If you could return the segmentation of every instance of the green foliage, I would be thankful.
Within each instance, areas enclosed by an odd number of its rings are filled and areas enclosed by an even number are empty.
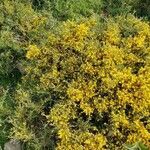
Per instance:
[[[145,145],[140,142],[139,142],[137,143],[136,143],[132,145],[125,145],[125,146],[127,150],[148,150],[149,148],[145,146]]]
[[[106,12],[106,15],[114,16],[117,15],[123,15],[127,14],[132,11],[133,4],[132,6],[132,4],[134,0],[103,0],[103,10],[105,14]]]
[[[100,14],[101,12],[102,3],[101,0],[75,0],[77,1],[73,0],[50,0],[51,4],[51,7],[54,17],[58,18],[56,19],[64,20],[72,18],[76,18],[84,16],[87,17],[93,14],[93,13],[97,13]]]
[[[0,30],[0,58],[1,56],[0,65],[0,74],[1,78],[7,76],[16,76],[12,74],[14,73],[19,74],[20,72],[18,66],[23,58],[24,58],[24,53],[26,46],[29,43],[33,41],[43,42],[42,38],[47,38],[46,35],[46,29],[50,30],[53,26],[54,22],[50,14],[49,13],[45,13],[43,12],[42,14],[34,11],[32,8],[30,3],[22,3],[19,1],[9,1],[5,0],[0,2],[0,11],[1,15]]]
[[[109,16],[124,15],[130,13],[135,13],[137,16],[142,17],[150,18],[149,13],[150,5],[149,0],[107,0],[75,0],[77,1],[71,0],[50,0],[51,10],[53,12],[53,16],[59,20],[64,20],[77,18],[82,17],[86,17],[90,16],[94,13],[95,13],[99,15]]]
[[[150,20],[150,4],[149,0],[139,0],[135,1],[135,2],[133,6],[134,11],[135,9],[135,14],[140,17],[143,17],[149,20]]]
[[[3,146],[8,139],[8,137],[10,133],[10,129],[12,126],[9,121],[10,118],[13,113],[13,108],[14,110],[13,106],[14,106],[12,99],[12,97],[10,93],[12,93],[12,91],[10,90],[5,90],[1,85],[0,88],[0,146],[2,146],[3,148]],[[8,87],[7,89],[9,89]]]
[[[0,18],[1,16],[0,23],[0,86],[8,94],[2,93],[0,100],[1,107],[0,110],[1,111],[0,118],[1,122],[0,133],[0,138],[1,146],[6,140],[6,139],[10,138],[10,130],[11,125],[10,120],[11,115],[14,112],[16,103],[13,98],[15,94],[16,86],[19,83],[24,72],[23,64],[25,60],[25,55],[26,48],[28,44],[33,42],[38,43],[44,43],[47,38],[47,30],[51,30],[56,23],[56,22],[51,15],[50,12],[46,12],[45,10],[39,10],[38,12],[33,9],[31,3],[27,1],[20,0],[10,1],[5,0],[0,2]],[[38,142],[39,141],[33,141]]]

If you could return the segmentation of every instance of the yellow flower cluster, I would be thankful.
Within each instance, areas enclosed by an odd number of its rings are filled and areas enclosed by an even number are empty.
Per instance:
[[[62,35],[61,42],[65,48],[73,48],[77,50],[77,51],[81,51],[83,49],[84,45],[84,39],[89,36],[90,36],[90,32],[89,31],[90,27],[93,22],[89,21],[88,23],[84,22],[79,24],[74,23],[76,22],[70,21],[66,21],[68,22],[65,22],[62,28]],[[64,29],[65,27],[65,31]]]
[[[26,56],[28,59],[33,59],[39,56],[40,52],[40,49],[35,45],[30,45],[28,50]]]
[[[120,32],[118,24],[113,22],[109,22],[107,25],[106,31],[104,31],[104,35],[105,41],[103,42],[114,44],[119,44],[120,40]]]
[[[110,19],[105,24],[106,28],[99,30],[99,25],[91,22],[90,20],[81,22],[69,21],[65,22],[60,28],[60,34],[50,36],[48,43],[39,50],[36,46],[30,46],[26,56],[34,62],[34,63],[29,64],[27,74],[25,80],[36,81],[33,84],[36,89],[49,93],[51,98],[55,102],[48,115],[46,112],[48,122],[56,127],[58,140],[56,149],[61,150],[63,149],[68,150],[91,150],[116,149],[120,150],[123,149],[123,144],[128,143],[132,143],[136,141],[141,141],[149,147],[149,137],[150,91],[150,68],[149,64],[150,46],[150,28],[148,24],[132,16],[128,16],[126,17],[118,17],[114,20]]]

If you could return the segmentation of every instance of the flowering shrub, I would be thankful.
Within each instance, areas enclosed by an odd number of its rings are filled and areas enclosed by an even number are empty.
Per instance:
[[[22,74],[24,74],[23,64],[25,60],[25,50],[28,45],[33,41],[37,43],[44,43],[43,40],[47,39],[47,30],[51,30],[55,23],[52,17],[50,12],[42,11],[36,11],[32,8],[31,1],[25,0],[13,0],[15,1],[7,0],[2,0],[0,3],[0,149],[10,137],[10,129],[12,126],[10,118],[16,119],[12,117],[15,110],[16,104],[14,100],[15,92],[17,84],[20,82]],[[23,123],[21,128],[20,126],[18,131],[23,130],[25,125]],[[18,124],[20,120],[18,118],[17,122]],[[1,89],[3,89],[2,91],[1,93]],[[21,127],[21,121],[20,124]],[[24,130],[27,131],[29,130]],[[40,38],[40,42],[39,41]]]
[[[43,42],[42,38],[46,38],[47,29],[51,29],[53,27],[54,23],[54,22],[51,15],[46,12],[35,12],[29,2],[24,3],[18,0],[12,1],[10,1],[4,0],[0,2],[0,54],[0,80],[5,80],[5,78],[11,76],[16,76],[12,74],[18,69],[18,65],[24,57],[24,53],[25,49],[30,42],[33,41],[37,41],[40,39],[41,42]]]
[[[25,64],[25,70],[26,74],[22,79],[21,88],[19,85],[16,95],[16,110],[11,122],[13,126],[12,131],[12,136],[23,141],[28,142],[29,149],[43,149],[47,147],[55,147],[59,150],[64,149],[68,150],[81,149],[90,150],[94,148],[99,150],[104,149],[123,149],[123,145],[128,143],[142,142],[149,147],[150,127],[149,121],[150,93],[150,44],[150,27],[148,23],[129,15],[126,17],[117,17],[113,19],[109,19],[102,24],[93,18],[77,22],[73,21],[66,21],[57,28],[59,32],[56,34],[49,32],[44,44],[37,44],[33,42],[30,44],[26,54],[27,61]]]
[[[66,149],[88,149],[123,149],[124,145],[129,149],[133,148],[138,149],[145,149],[141,142],[149,147],[149,133],[150,129],[149,118],[150,103],[149,99],[150,87],[150,72],[149,67],[150,57],[149,53],[150,49],[150,28],[148,23],[127,14],[134,11],[136,16],[142,16],[149,20],[149,1],[135,0],[76,0],[1,0],[0,3],[0,149],[11,138],[20,140],[23,144],[23,149],[31,150]],[[113,18],[107,19],[111,16],[121,15],[128,15]],[[92,18],[93,12],[97,18]],[[66,20],[66,22],[62,22],[61,20]],[[67,20],[69,18],[74,20]]]

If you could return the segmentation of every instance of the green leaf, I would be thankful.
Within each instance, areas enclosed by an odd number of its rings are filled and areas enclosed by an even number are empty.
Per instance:
[[[148,146],[147,148],[142,142],[137,142],[137,143],[130,145],[132,144],[126,144],[124,147],[128,150],[148,150]]]

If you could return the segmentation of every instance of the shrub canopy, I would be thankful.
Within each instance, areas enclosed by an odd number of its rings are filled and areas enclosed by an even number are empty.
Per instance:
[[[104,149],[123,149],[123,144],[137,142],[135,147],[142,146],[141,142],[149,146],[150,128],[149,120],[150,100],[150,29],[149,22],[144,21],[149,19],[149,4],[148,0],[93,0],[2,0],[0,3],[0,145],[4,145],[9,138],[20,140],[23,144],[23,148],[28,150],[69,149],[85,149],[90,150],[94,147],[99,150]],[[135,17],[129,14],[135,11],[135,16],[144,17],[144,20]],[[133,145],[128,146],[133,148]]]
[[[77,22],[73,21],[67,21],[58,27],[59,33],[55,34],[48,32],[49,36],[44,45],[40,45],[33,43],[29,46],[26,56],[28,60],[25,66],[26,75],[23,78],[22,87],[18,89],[16,96],[17,100],[16,113],[12,119],[13,128],[12,132],[14,137],[27,141],[32,141],[36,136],[37,138],[41,128],[41,135],[47,123],[48,128],[52,128],[56,133],[51,135],[56,137],[56,149],[85,149],[89,150],[94,147],[97,149],[122,149],[123,143],[133,143],[141,140],[144,144],[149,145],[149,111],[150,104],[149,100],[150,86],[150,68],[149,64],[150,54],[150,29],[149,24],[133,17],[131,14],[126,17],[117,17],[114,19],[109,19],[102,24],[93,18]]]

